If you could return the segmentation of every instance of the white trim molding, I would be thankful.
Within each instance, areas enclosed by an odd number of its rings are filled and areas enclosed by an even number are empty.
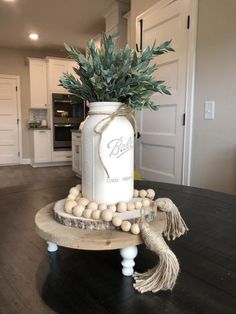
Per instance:
[[[29,164],[30,166],[31,162],[31,159],[29,158],[21,158],[21,164]]]
[[[183,158],[182,181],[182,185],[190,185],[191,173],[192,146],[193,117],[194,105],[194,98],[195,76],[195,65],[196,53],[197,31],[198,4],[198,0],[191,0],[190,3],[189,15],[190,17],[189,38],[188,45],[188,58],[187,73],[186,96],[185,122],[184,139]]]

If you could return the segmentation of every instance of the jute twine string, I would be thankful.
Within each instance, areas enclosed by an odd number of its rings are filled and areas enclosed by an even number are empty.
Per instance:
[[[132,125],[134,129],[135,136],[137,136],[137,125],[136,120],[134,116],[134,111],[126,105],[122,104],[117,110],[111,113],[105,112],[91,112],[88,114],[89,116],[94,115],[104,115],[108,116],[104,118],[96,124],[94,128],[94,132],[99,135],[98,153],[100,161],[105,171],[108,178],[110,178],[110,176],[107,168],[102,158],[101,149],[101,144],[103,136],[104,131],[105,131],[116,117],[120,117],[123,116],[132,121],[133,123]]]
[[[160,231],[158,232],[146,222],[142,211],[139,226],[140,224],[141,235],[145,245],[159,256],[159,264],[155,267],[143,273],[135,272],[133,276],[135,281],[134,286],[135,289],[142,293],[150,291],[155,292],[162,290],[172,290],[176,282],[179,271],[179,264],[175,255],[166,243]],[[171,200],[166,198],[160,198],[155,201],[156,209],[166,212],[167,218],[167,226],[164,234],[168,239],[173,238],[174,239],[185,233],[188,229],[177,208]]]

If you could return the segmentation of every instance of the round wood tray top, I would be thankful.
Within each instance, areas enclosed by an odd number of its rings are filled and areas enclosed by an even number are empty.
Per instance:
[[[91,218],[77,217],[72,214],[69,214],[64,211],[64,207],[66,199],[63,199],[56,202],[54,206],[53,211],[54,219],[59,222],[59,223],[69,227],[73,227],[81,229],[100,230],[105,230],[107,229],[114,230],[116,229],[112,222],[106,222],[100,219],[95,220]],[[113,216],[118,216],[122,218],[122,220],[127,220],[133,223],[137,223],[140,217],[140,209],[135,209],[137,210],[127,211],[120,213],[117,212],[113,213]],[[145,218],[148,223],[154,219],[154,212],[150,207],[148,212],[144,208],[145,214]],[[132,201],[138,201],[143,200],[140,198],[136,198]]]
[[[80,229],[66,226],[59,223],[54,219],[53,215],[53,211],[54,203],[50,203],[38,211],[35,218],[36,231],[40,237],[47,241],[52,242],[60,246],[72,248],[76,249],[91,250],[105,250],[118,249],[130,246],[138,245],[143,243],[142,239],[140,235],[134,235],[127,232],[123,232],[119,230],[96,230]],[[164,230],[166,223],[166,217],[165,213],[159,212],[156,219],[155,218],[156,224],[155,228],[159,229]]]

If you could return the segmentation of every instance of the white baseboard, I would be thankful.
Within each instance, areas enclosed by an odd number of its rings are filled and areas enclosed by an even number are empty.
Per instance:
[[[66,162],[58,162],[42,163],[30,163],[33,168],[44,167],[62,166],[67,165],[72,165],[72,162],[68,161],[64,161]]]
[[[20,162],[20,164],[31,164],[31,162],[30,158],[22,158]]]

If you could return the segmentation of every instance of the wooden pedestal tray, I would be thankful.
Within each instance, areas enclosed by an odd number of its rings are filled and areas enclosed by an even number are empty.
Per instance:
[[[47,241],[48,245],[48,251],[51,252],[58,250],[58,246],[68,247],[69,248],[87,250],[107,250],[120,249],[120,253],[122,257],[122,274],[126,276],[131,276],[133,273],[134,259],[137,255],[137,245],[143,243],[141,236],[118,230],[96,230],[82,229],[70,227],[61,224],[56,221],[53,216],[53,211],[54,203],[50,203],[38,211],[35,218],[36,231],[40,237]],[[155,228],[162,231],[166,228],[166,215],[162,212],[158,212],[156,219],[150,224],[155,224]]]

